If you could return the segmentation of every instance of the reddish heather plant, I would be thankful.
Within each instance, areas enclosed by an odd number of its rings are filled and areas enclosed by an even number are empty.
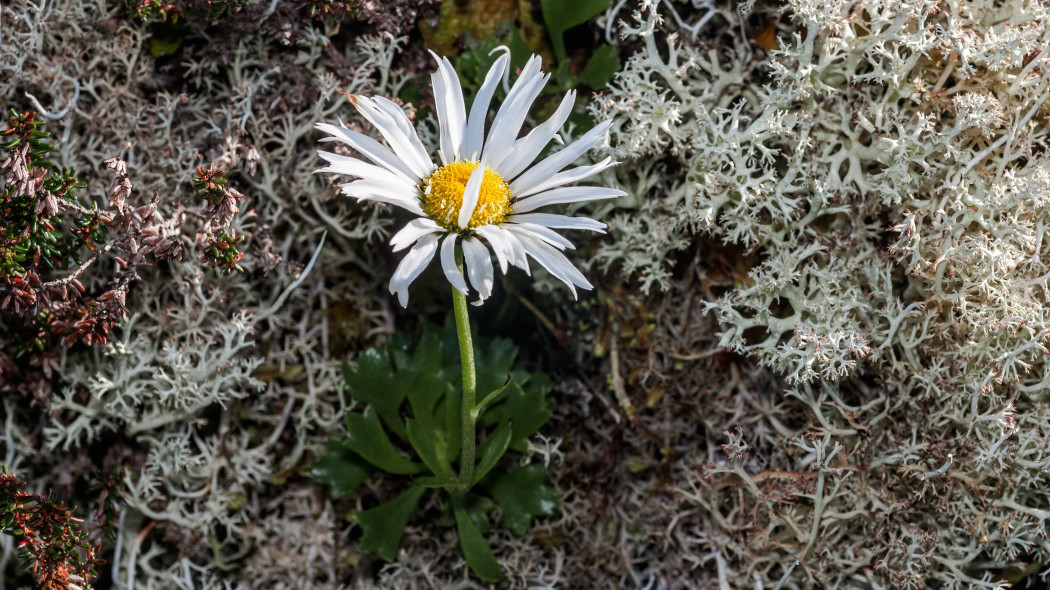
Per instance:
[[[158,209],[158,199],[137,207],[132,204],[133,187],[125,162],[117,157],[104,162],[116,176],[107,192],[109,206],[103,210],[94,202],[90,208],[79,205],[75,191],[86,187],[76,179],[75,170],[54,171],[54,165],[43,158],[54,147],[44,141],[48,136],[34,112],[12,113],[4,135],[9,140],[0,146],[8,154],[0,166],[4,184],[0,193],[0,322],[0,337],[10,344],[0,355],[0,390],[15,388],[31,397],[34,405],[45,405],[57,364],[58,349],[107,342],[110,330],[127,316],[126,299],[131,284],[140,278],[139,271],[157,261],[183,258],[187,220],[199,220],[195,236],[201,261],[226,273],[242,269],[238,263],[243,256],[237,246],[245,240],[229,229],[243,195],[228,186],[222,171],[198,167],[193,186],[204,208],[198,212],[179,204],[165,217]],[[96,270],[88,280],[85,274],[102,256],[111,253],[118,269],[110,276],[100,276]]]
[[[145,21],[165,21],[175,24],[180,22],[207,28],[219,24],[236,26],[239,21],[258,25],[261,13],[263,21],[276,14],[279,20],[306,17],[316,20],[336,21],[351,20],[366,21],[380,31],[400,34],[413,29],[423,13],[433,12],[439,4],[439,0],[310,0],[288,3],[280,7],[275,3],[251,3],[246,0],[126,0],[128,13],[134,18]]]
[[[6,471],[0,472],[0,531],[15,538],[25,568],[31,572],[42,590],[78,590],[90,588],[91,579],[97,576],[95,567],[105,562],[96,557],[96,549],[87,540],[87,534],[79,527],[83,520],[73,516],[74,510],[57,501],[51,491],[41,495],[24,492],[26,482]]]
[[[150,0],[127,0],[128,11],[135,17],[144,20],[155,19],[177,21],[180,17],[191,20],[212,22],[218,19],[239,12],[246,3],[245,0],[176,0],[172,1]]]

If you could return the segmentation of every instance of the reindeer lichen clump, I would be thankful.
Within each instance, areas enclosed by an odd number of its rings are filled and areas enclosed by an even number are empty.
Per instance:
[[[694,307],[718,318],[719,346],[757,360],[787,381],[774,391],[741,388],[742,408],[725,407],[721,430],[757,412],[756,423],[738,433],[756,451],[711,461],[689,496],[719,517],[707,522],[709,539],[694,546],[704,562],[718,563],[718,579],[766,583],[918,587],[940,584],[985,587],[1044,571],[1050,555],[1046,534],[1047,388],[1050,371],[1050,161],[1047,157],[1050,11],[1038,4],[794,0],[780,10],[744,2],[739,16],[702,1],[695,13],[671,2],[644,2],[622,31],[640,47],[594,107],[597,117],[614,116],[610,152],[633,163],[614,172],[642,201],[615,221],[598,258],[651,285],[680,285],[668,254],[694,242],[701,258],[687,266],[707,296]],[[738,487],[750,491],[737,502],[724,493]],[[775,471],[797,474],[798,480],[771,476]],[[738,23],[722,30],[704,22]],[[677,163],[681,174],[662,173]]]

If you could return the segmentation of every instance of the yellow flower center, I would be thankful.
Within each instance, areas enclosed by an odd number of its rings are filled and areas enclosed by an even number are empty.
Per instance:
[[[458,222],[466,185],[473,171],[480,165],[476,162],[454,162],[439,168],[422,182],[421,207],[425,213],[437,223],[449,231],[456,232],[461,231]],[[499,174],[486,167],[480,191],[477,205],[467,225],[467,229],[490,224],[499,224],[504,221],[510,209],[510,187]]]

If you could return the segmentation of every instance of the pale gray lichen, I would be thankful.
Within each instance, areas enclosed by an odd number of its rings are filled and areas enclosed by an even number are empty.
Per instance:
[[[615,117],[610,151],[631,164],[616,171],[628,184],[635,170],[675,157],[686,170],[647,192],[646,224],[663,229],[662,243],[700,242],[704,252],[728,244],[752,256],[731,280],[700,269],[718,291],[695,309],[716,314],[721,346],[757,359],[784,377],[788,399],[762,412],[774,431],[743,429],[744,440],[766,439],[749,459],[710,464],[689,497],[715,517],[700,529],[709,538],[696,547],[716,571],[719,584],[848,587],[992,587],[1046,570],[1050,552],[1046,539],[1047,391],[1050,292],[1047,285],[1048,124],[1050,13],[1041,2],[900,2],[794,0],[781,10],[752,14],[749,22],[723,11],[727,29],[705,29],[695,41],[675,37],[668,2],[645,1],[623,32],[641,45],[612,86],[593,106],[597,115]],[[645,285],[652,271],[613,244],[599,254]],[[638,231],[631,213],[613,217],[611,233]],[[792,435],[811,458],[787,452],[784,437]],[[740,392],[755,411],[765,405],[744,389]],[[751,498],[735,501],[723,493],[734,488]],[[792,485],[767,487],[770,478],[786,477]],[[742,529],[758,536],[758,545],[743,543]],[[649,266],[670,264],[670,258],[652,256]]]

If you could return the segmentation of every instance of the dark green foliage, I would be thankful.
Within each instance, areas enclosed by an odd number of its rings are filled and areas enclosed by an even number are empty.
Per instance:
[[[237,263],[243,258],[243,254],[238,247],[244,240],[244,236],[236,236],[220,230],[217,234],[209,234],[205,239],[201,259],[213,266],[219,268],[224,275],[234,271],[244,272],[243,268]]]
[[[344,366],[346,394],[366,406],[359,412],[346,413],[347,437],[330,439],[327,453],[316,461],[311,472],[316,480],[330,486],[333,498],[353,492],[374,471],[415,476],[409,490],[377,507],[352,515],[363,531],[362,548],[392,562],[405,526],[427,488],[441,488],[450,500],[463,552],[473,572],[485,581],[499,580],[500,570],[482,533],[489,526],[488,511],[499,505],[504,521],[516,534],[524,534],[534,517],[552,514],[557,505],[557,493],[543,484],[546,474],[541,466],[504,473],[497,466],[508,449],[526,450],[528,438],[552,416],[545,399],[552,386],[548,376],[514,367],[517,349],[508,339],[475,340],[478,388],[482,411],[478,427],[484,434],[477,451],[474,482],[482,489],[499,491],[491,499],[456,488],[460,447],[460,402],[461,370],[454,326],[451,322],[443,329],[428,325],[416,346],[409,346],[407,336],[395,335],[384,349],[369,349],[361,353],[356,366]],[[520,485],[523,489],[516,494],[507,490]]]
[[[327,453],[318,459],[311,468],[310,474],[315,480],[329,486],[331,498],[338,498],[353,492],[371,475],[374,470],[370,465],[346,446],[346,438],[331,437],[327,446]]]
[[[579,79],[593,89],[603,89],[620,69],[622,65],[616,52],[616,48],[611,45],[603,44],[596,48],[579,75]]]
[[[546,473],[540,465],[528,465],[519,467],[512,472],[485,481],[483,485],[499,506],[504,516],[505,525],[518,535],[524,535],[530,525],[533,517],[553,514],[558,505],[558,497],[555,491],[545,485]]]
[[[479,445],[479,462],[472,483],[476,483],[487,475],[507,451],[513,432],[511,421],[507,420],[502,422],[488,438]]]
[[[562,0],[539,0],[544,20],[557,61],[561,62],[568,58],[564,40],[564,33],[571,28],[585,23],[601,14],[611,6],[613,0],[576,0],[569,2]]]
[[[374,508],[355,513],[352,518],[361,526],[363,532],[362,549],[367,552],[374,552],[387,562],[394,561],[403,531],[427,488],[412,486],[395,498]]]
[[[471,567],[472,571],[481,579],[490,582],[499,581],[502,577],[501,569],[489,545],[483,535],[476,522],[472,519],[464,505],[464,499],[460,496],[450,496],[450,501],[452,505],[461,549]]]
[[[545,27],[554,56],[554,63],[550,68],[551,82],[540,94],[548,98],[541,102],[542,110],[553,111],[562,94],[570,90],[588,87],[592,90],[602,90],[620,69],[622,65],[614,46],[601,44],[587,50],[587,58],[582,69],[574,73],[574,63],[582,63],[567,53],[564,34],[568,29],[585,23],[603,12],[611,4],[611,0],[587,0],[580,2],[563,2],[559,0],[546,0],[541,3]],[[524,41],[524,32],[512,21],[506,21],[502,26],[506,33],[474,43],[469,49],[459,53],[455,66],[465,89],[473,95],[480,88],[489,69],[499,54],[489,54],[497,47],[504,44],[510,51],[510,68],[512,72],[522,67],[535,50]],[[593,119],[582,113],[574,112],[569,120],[579,130],[585,131],[593,125]],[[496,91],[496,100],[502,100],[506,94],[500,86]]]
[[[212,205],[219,205],[227,192],[222,189],[228,182],[222,170],[214,170],[209,167],[207,168],[199,166],[196,169],[197,175],[192,181],[193,187],[197,194],[198,198]]]
[[[396,450],[384,431],[373,408],[369,404],[362,413],[348,412],[345,417],[346,424],[349,434],[345,440],[344,445],[351,450],[373,465],[389,473],[400,474],[413,474],[420,473],[423,469],[423,465],[407,460]]]
[[[0,312],[10,319],[0,329],[0,340],[11,343],[6,351],[17,359],[32,350],[39,352],[52,347],[54,338],[50,326],[54,316],[52,310],[41,304],[40,285],[51,277],[52,272],[80,262],[80,255],[85,250],[93,251],[104,238],[105,227],[91,211],[76,207],[76,191],[87,186],[77,180],[75,170],[65,169],[57,170],[45,156],[55,148],[45,140],[50,137],[34,112],[20,113],[12,109],[0,148],[0,175],[7,176],[0,192]]]
[[[55,147],[43,140],[51,136],[43,128],[43,123],[36,120],[36,112],[19,113],[11,109],[8,127],[4,132],[5,143],[0,146],[0,150],[7,152],[10,164],[4,167],[7,173],[18,167],[24,167],[28,181],[8,183],[2,188],[0,210],[0,275],[25,278],[28,272],[42,266],[50,270],[76,259],[76,250],[83,245],[88,245],[100,238],[98,226],[88,216],[76,220],[77,230],[63,227],[55,204],[48,199],[58,199],[72,203],[76,201],[75,191],[86,187],[76,179],[75,170],[53,171],[54,165],[44,157]]]

